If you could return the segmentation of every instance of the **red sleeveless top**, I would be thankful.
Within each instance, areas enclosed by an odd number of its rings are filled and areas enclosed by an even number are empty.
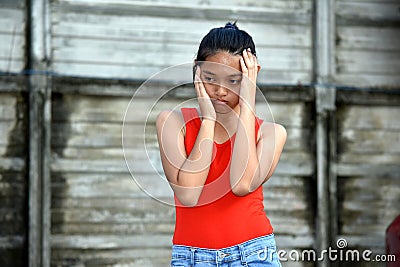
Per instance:
[[[242,197],[234,195],[231,189],[229,176],[230,168],[230,162],[234,141],[235,135],[222,144],[214,143],[213,158],[208,175],[197,205],[193,207],[186,207],[181,204],[175,195],[176,211],[176,222],[173,240],[173,245],[181,245],[214,249],[219,249],[239,244],[254,238],[273,233],[273,229],[264,211],[262,186],[247,195]],[[201,121],[195,108],[182,108],[182,113],[185,120],[186,131],[185,142],[186,153],[189,155],[194,145],[201,125]],[[257,118],[256,129],[256,137],[260,125],[262,121]]]

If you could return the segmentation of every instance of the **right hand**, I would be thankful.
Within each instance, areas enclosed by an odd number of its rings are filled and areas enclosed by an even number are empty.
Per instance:
[[[200,109],[201,115],[203,119],[208,119],[214,121],[216,120],[216,113],[214,107],[208,94],[207,93],[203,83],[200,77],[201,70],[199,65],[197,65],[195,75],[194,84],[196,91]]]

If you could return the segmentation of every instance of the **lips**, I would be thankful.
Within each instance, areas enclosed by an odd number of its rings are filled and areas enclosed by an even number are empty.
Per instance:
[[[218,104],[227,104],[228,102],[228,101],[221,99],[214,99],[214,103],[215,102]]]

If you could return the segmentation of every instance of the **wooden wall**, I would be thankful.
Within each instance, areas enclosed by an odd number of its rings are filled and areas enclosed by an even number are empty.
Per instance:
[[[28,196],[27,191],[28,185],[26,168],[27,156],[27,125],[28,121],[27,114],[27,101],[26,94],[20,91],[25,87],[23,81],[14,80],[1,80],[0,83],[0,191],[0,200],[1,204],[0,213],[0,266],[22,266],[27,264],[26,258],[27,252],[27,224],[28,218],[27,207],[27,203]]]
[[[337,84],[345,85],[369,87],[381,86],[390,87],[398,87],[400,80],[399,72],[400,68],[400,31],[399,24],[400,20],[399,5],[399,1],[381,0],[335,0],[335,6],[336,34],[335,38],[336,44],[335,60],[336,66],[334,80]]]
[[[25,40],[26,26],[26,6],[24,0],[2,0],[0,3],[0,72],[19,72],[23,70],[26,62],[25,54],[26,38]]]
[[[6,79],[0,80],[0,201],[1,205],[0,212],[0,266],[22,266],[27,264],[27,230],[28,214],[27,210],[28,202],[28,182],[26,169],[27,151],[27,126],[28,122],[27,105],[27,95],[20,91],[26,89],[23,79]],[[19,73],[24,69],[26,63],[25,52],[26,41],[25,37],[26,17],[26,6],[24,0],[2,0],[0,4],[0,74]]]
[[[96,0],[84,1],[73,1],[60,0],[52,2],[52,68],[59,73],[76,76],[90,76],[106,78],[124,78],[145,79],[166,67],[193,61],[201,38],[213,27],[223,26],[227,21],[239,20],[238,26],[253,33],[261,63],[266,67],[261,70],[260,81],[272,83],[311,83],[312,55],[311,51],[312,39],[311,21],[312,1],[308,0],[290,1],[257,1],[251,0],[237,1],[124,1],[116,3]]]
[[[338,99],[337,120],[337,172],[338,224],[338,238],[344,238],[348,241],[349,247],[360,251],[368,249],[377,254],[385,252],[385,233],[388,226],[400,212],[400,171],[399,166],[400,158],[400,134],[398,117],[400,113],[399,96],[385,96],[376,92],[368,94],[360,95],[343,91]],[[343,264],[340,266],[380,266],[379,263],[370,263]]]
[[[122,125],[124,113],[131,97],[56,93],[52,100],[53,110],[52,148],[53,154],[51,171],[52,197],[51,215],[52,219],[52,263],[56,266],[69,266],[73,264],[87,266],[94,264],[109,266],[167,266],[174,221],[174,207],[161,204],[143,193],[128,171],[124,159],[121,143]],[[144,170],[150,184],[156,189],[159,180]],[[132,134],[133,139],[140,140],[141,130],[138,126],[138,131]],[[56,86],[61,89],[66,87],[61,83]],[[161,196],[170,192],[160,192]],[[155,135],[150,138],[155,142]],[[73,85],[75,89],[80,87]]]
[[[177,89],[176,95],[167,97],[155,106],[148,121],[146,141],[149,150],[143,151],[138,143],[143,142],[141,118],[146,118],[146,107],[155,104],[150,97],[140,99],[132,110],[135,114],[126,123],[130,124],[132,131],[126,139],[133,142],[124,147],[126,153],[133,153],[137,162],[130,163],[135,169],[133,173],[140,184],[150,191],[156,200],[145,194],[138,186],[127,170],[121,145],[121,137],[124,114],[129,104],[131,88],[137,85],[128,83],[121,85],[108,81],[108,85],[97,85],[95,93],[91,80],[74,83],[63,79],[55,81],[52,102],[52,163],[51,168],[52,202],[51,210],[52,224],[52,263],[56,266],[67,266],[73,264],[87,266],[94,264],[113,266],[124,263],[128,266],[167,266],[170,258],[170,249],[175,217],[173,206],[161,203],[161,201],[173,202],[171,190],[162,189],[160,177],[141,163],[147,152],[151,158],[158,158],[158,147],[155,135],[155,117],[162,109],[174,107],[195,96],[192,88],[185,88],[186,92],[182,93]],[[315,181],[312,176],[314,172],[313,149],[310,140],[312,136],[312,96],[309,89],[280,90],[267,88],[276,94],[270,97],[269,105],[276,120],[285,125],[290,136],[280,165],[275,175],[264,187],[266,211],[274,226],[280,249],[311,249],[314,244],[314,207]],[[265,118],[271,118],[269,107],[260,98],[257,104],[260,115]],[[157,171],[162,169],[160,161],[155,160]],[[113,87],[114,93],[106,88]],[[295,264],[286,266],[300,266]],[[182,98],[179,94],[187,96]]]
[[[194,95],[193,89],[187,87],[166,96],[152,109],[146,130],[147,156],[142,149],[142,122],[146,116],[145,109],[154,104],[154,97],[166,92],[169,82],[149,88],[134,106],[135,115],[126,122],[132,131],[126,137],[132,141],[126,149],[134,159],[131,163],[143,184],[137,185],[128,170],[122,148],[122,124],[126,108],[133,94],[145,79],[166,67],[193,61],[200,38],[212,28],[237,19],[239,27],[251,33],[257,45],[257,52],[262,68],[259,77],[259,84],[271,107],[275,120],[287,128],[289,137],[276,173],[264,186],[266,211],[275,229],[279,249],[289,250],[320,249],[319,210],[327,208],[329,216],[327,236],[333,246],[338,238],[346,238],[350,248],[371,249],[376,253],[384,252],[384,232],[390,221],[399,213],[400,185],[398,163],[400,159],[399,92],[400,27],[399,2],[386,0],[331,0],[333,19],[330,54],[332,71],[323,84],[316,84],[320,59],[316,58],[315,5],[326,1],[298,0],[263,1],[247,0],[221,1],[145,0],[141,1],[73,0],[36,1],[43,4],[43,45],[46,69],[34,66],[35,71],[28,70],[31,44],[28,2],[4,0],[0,3],[0,153],[0,255],[0,266],[26,266],[28,262],[28,233],[37,229],[27,229],[30,180],[28,158],[36,155],[29,150],[30,115],[35,108],[46,118],[51,118],[48,132],[50,137],[48,165],[41,166],[50,172],[51,202],[47,211],[38,209],[38,213],[49,213],[52,221],[39,227],[49,227],[50,235],[41,234],[50,242],[50,266],[168,266],[174,222],[174,208],[148,196],[140,186],[145,186],[156,198],[171,202],[171,191],[160,185],[160,176],[145,164],[150,157],[157,170],[161,170],[154,127],[155,116],[162,109],[173,107]],[[328,111],[326,129],[328,133],[329,205],[319,203],[316,128],[320,102],[315,93],[316,86],[324,86],[336,91],[335,106]],[[28,93],[35,88],[36,79],[45,78],[36,88],[35,95],[44,102],[35,106]],[[320,263],[288,261],[283,266],[327,266]],[[257,103],[258,116],[271,117],[260,98]],[[371,266],[368,262],[346,262],[339,266]],[[47,100],[42,87],[48,86],[52,96]],[[25,78],[25,74],[31,74],[30,85]],[[30,240],[31,247],[41,240]]]

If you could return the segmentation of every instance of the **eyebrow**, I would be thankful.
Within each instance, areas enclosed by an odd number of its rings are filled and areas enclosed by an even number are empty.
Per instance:
[[[217,75],[212,72],[206,70],[202,70],[204,71],[202,72],[210,75],[215,75],[213,76]],[[238,74],[232,74],[227,76],[229,77],[233,77],[240,76],[241,78],[242,74],[240,73],[236,73]]]
[[[209,71],[205,70],[204,70],[201,72],[211,75],[215,75],[215,74]]]

